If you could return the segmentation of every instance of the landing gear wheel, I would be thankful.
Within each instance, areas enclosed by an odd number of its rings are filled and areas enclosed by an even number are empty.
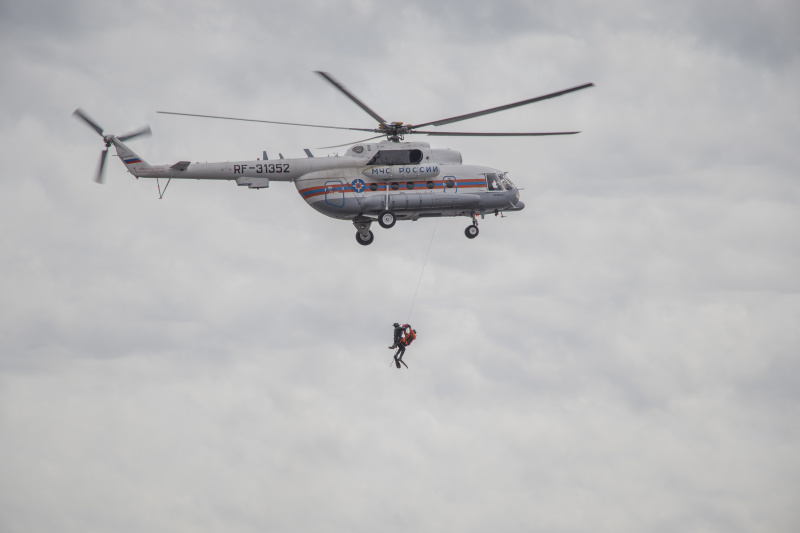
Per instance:
[[[364,246],[371,244],[373,242],[374,238],[373,232],[371,230],[365,235],[363,235],[359,232],[356,233],[356,239],[358,243]]]
[[[477,225],[470,225],[465,229],[465,233],[466,237],[470,239],[474,239],[479,234],[479,230]]]
[[[394,226],[396,222],[396,217],[391,211],[385,210],[380,213],[378,219],[379,224],[383,229],[388,229]]]

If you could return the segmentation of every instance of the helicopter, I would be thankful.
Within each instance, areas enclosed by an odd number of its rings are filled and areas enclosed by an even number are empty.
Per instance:
[[[106,147],[102,152],[95,181],[102,183],[107,151],[113,145],[129,173],[137,178],[156,178],[161,199],[171,179],[228,180],[250,189],[268,188],[271,182],[292,182],[301,196],[312,208],[331,218],[351,221],[355,226],[357,243],[367,246],[375,240],[370,227],[375,220],[384,229],[392,228],[398,221],[434,217],[470,217],[471,221],[463,233],[472,240],[479,234],[478,217],[484,218],[487,213],[496,215],[525,209],[518,189],[504,171],[485,166],[463,165],[461,153],[450,149],[432,148],[427,142],[403,142],[406,135],[495,137],[573,135],[579,131],[547,132],[450,132],[427,129],[470,119],[557,97],[594,86],[590,83],[509,104],[438,120],[416,124],[386,121],[327,72],[315,72],[378,122],[377,128],[353,128],[162,111],[157,112],[171,115],[356,131],[378,134],[361,141],[326,148],[349,147],[343,156],[315,157],[308,148],[304,150],[307,157],[270,159],[263,152],[263,159],[230,162],[198,163],[179,161],[170,165],[150,165],[124,143],[135,138],[152,134],[149,125],[122,136],[108,134],[79,107],[72,114],[85,122],[102,137]],[[163,192],[159,179],[167,180]],[[381,142],[369,142],[384,137]]]

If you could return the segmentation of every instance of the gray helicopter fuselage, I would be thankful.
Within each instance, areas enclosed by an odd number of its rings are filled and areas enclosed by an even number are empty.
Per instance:
[[[373,219],[385,211],[391,211],[398,220],[416,220],[423,217],[458,216],[474,216],[488,212],[517,211],[525,206],[519,199],[519,191],[502,171],[489,167],[461,164],[461,153],[447,149],[431,149],[427,142],[400,143],[385,141],[351,146],[343,156],[316,157],[211,163],[180,162],[173,165],[149,166],[120,142],[115,142],[118,153],[130,172],[138,177],[236,181],[237,185],[257,189],[269,187],[271,182],[293,182],[302,198],[317,211],[329,217],[351,221]]]

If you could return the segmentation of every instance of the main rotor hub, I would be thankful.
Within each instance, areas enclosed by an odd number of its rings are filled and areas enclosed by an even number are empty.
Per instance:
[[[391,123],[381,123],[376,131],[387,135],[388,140],[395,142],[403,140],[404,135],[412,132],[413,126],[410,124],[405,124],[402,122],[393,122]]]

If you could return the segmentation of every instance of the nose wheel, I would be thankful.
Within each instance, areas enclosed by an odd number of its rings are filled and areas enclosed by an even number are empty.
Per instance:
[[[396,222],[396,217],[391,211],[385,210],[380,213],[378,219],[379,224],[383,229],[388,229],[394,226]]]

